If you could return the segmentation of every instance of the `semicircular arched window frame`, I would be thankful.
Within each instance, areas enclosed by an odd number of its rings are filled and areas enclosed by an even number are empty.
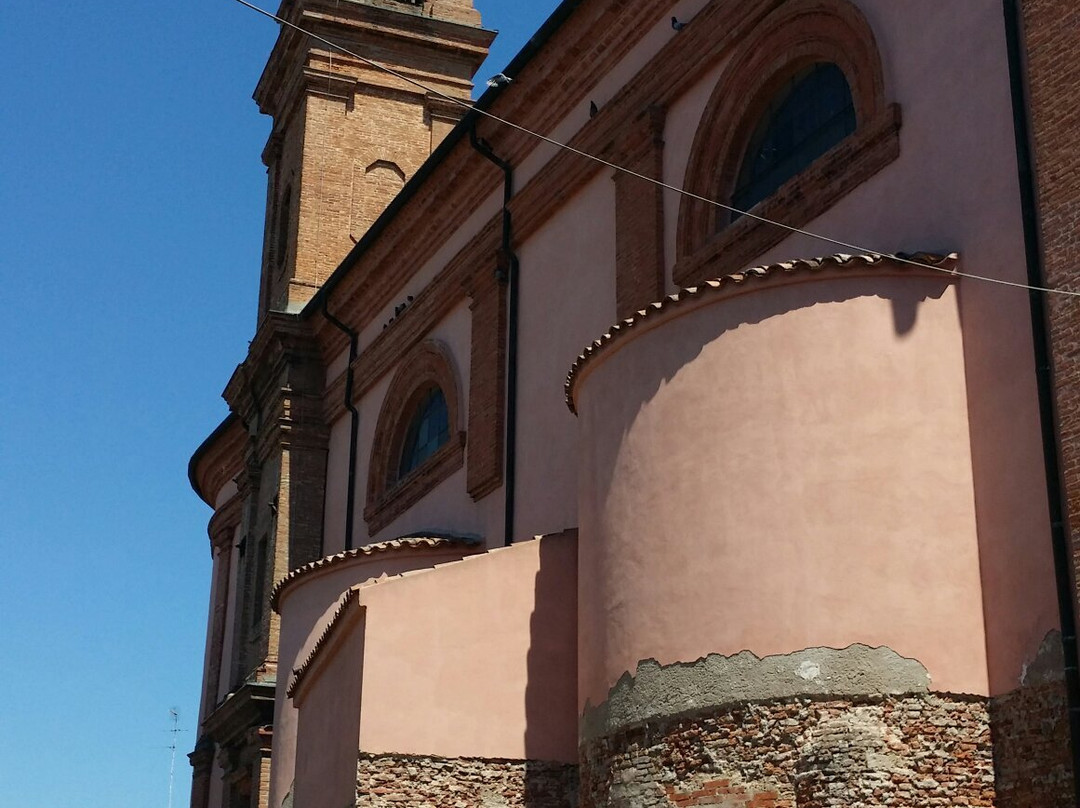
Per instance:
[[[692,194],[755,213],[755,217],[737,215],[689,196],[680,201],[673,282],[683,287],[741,270],[783,241],[791,233],[762,219],[778,221],[792,227],[804,227],[900,156],[900,107],[886,98],[884,69],[872,29],[860,10],[847,0],[790,0],[765,17],[736,47],[707,104],[695,135],[683,185]]]
[[[460,429],[461,413],[457,375],[449,352],[439,341],[427,340],[403,357],[386,393],[377,422],[368,474],[367,497],[364,513],[370,535],[374,535],[400,516],[440,483],[464,465],[465,432]]]
[[[731,198],[731,205],[741,211],[748,211],[778,191],[786,181],[796,176],[854,132],[856,128],[855,107],[850,87],[841,69],[833,63],[817,62],[796,72],[774,96],[761,116],[747,146]],[[732,211],[731,222],[742,214]]]
[[[409,422],[405,432],[397,470],[396,479],[401,480],[420,467],[440,448],[450,441],[450,435],[447,405],[445,395],[439,385],[433,384],[421,391],[421,398]]]

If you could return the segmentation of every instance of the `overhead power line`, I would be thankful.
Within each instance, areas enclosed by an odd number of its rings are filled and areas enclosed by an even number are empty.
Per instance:
[[[530,129],[494,114],[472,103],[447,94],[388,66],[357,53],[245,0],[234,0],[241,5],[363,63],[442,99],[538,140],[613,170],[705,204],[779,228],[788,232],[833,245],[856,253],[885,258],[901,263],[953,276],[1041,293],[1080,297],[1080,292],[1032,285],[935,266],[901,255],[876,250],[777,221],[692,192],[659,179],[653,178]],[[497,83],[501,87],[511,82],[507,80]]]

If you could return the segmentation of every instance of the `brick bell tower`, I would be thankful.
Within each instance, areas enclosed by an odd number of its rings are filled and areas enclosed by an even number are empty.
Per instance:
[[[273,130],[262,156],[268,170],[268,193],[259,305],[260,323],[268,311],[297,311],[304,305],[464,113],[462,107],[341,52],[284,25],[254,94],[261,111],[273,117]],[[480,27],[481,19],[470,0],[284,0],[277,15],[309,32],[452,97],[469,100],[473,78],[495,34]]]
[[[192,460],[222,467],[237,490],[226,504],[217,506],[210,526],[226,570],[212,594],[211,613],[215,616],[208,645],[199,738],[191,758],[193,769],[192,808],[269,808],[279,624],[268,602],[274,583],[290,570],[319,558],[328,431],[322,408],[323,368],[318,350],[302,322],[294,317],[425,160],[463,114],[463,107],[327,46],[316,35],[448,96],[469,100],[474,75],[495,35],[483,29],[471,0],[284,0],[277,14],[310,34],[283,25],[254,95],[262,112],[273,117],[273,129],[262,155],[269,174],[257,333],[224,393],[235,427],[210,437]]]

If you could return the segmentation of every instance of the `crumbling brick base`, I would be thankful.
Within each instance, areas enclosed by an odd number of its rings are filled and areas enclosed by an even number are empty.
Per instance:
[[[1074,805],[1075,800],[1067,712],[1067,696],[1064,681],[1052,681],[1022,688],[1011,693],[994,699],[991,705],[996,776],[997,808],[1065,807]]]
[[[358,763],[356,804],[358,808],[501,808],[574,808],[577,804],[577,765],[532,761],[361,754]]]
[[[985,699],[936,695],[916,695],[855,700],[796,698],[782,702],[739,703],[627,729],[589,743],[582,750],[581,785],[582,808],[643,808],[708,805],[730,808],[824,808],[858,806],[994,806],[995,794],[989,711]]]

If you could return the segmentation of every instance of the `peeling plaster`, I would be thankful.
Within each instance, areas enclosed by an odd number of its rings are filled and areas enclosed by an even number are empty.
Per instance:
[[[1019,683],[1021,687],[1031,687],[1051,683],[1060,682],[1064,680],[1065,659],[1061,633],[1057,630],[1051,630],[1044,638],[1034,657],[1025,661],[1021,671]]]
[[[790,654],[760,658],[748,650],[729,656],[713,654],[690,663],[679,663],[663,666],[651,659],[638,662],[636,675],[626,672],[611,689],[605,702],[597,707],[587,703],[581,721],[581,739],[583,743],[644,722],[742,701],[761,701],[806,696],[847,696],[927,694],[930,687],[930,674],[919,661],[902,657],[890,648],[855,644],[844,649],[810,648]]]

